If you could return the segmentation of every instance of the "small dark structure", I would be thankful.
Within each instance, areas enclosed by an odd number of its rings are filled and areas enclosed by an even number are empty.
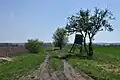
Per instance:
[[[76,47],[80,49],[80,52],[82,52],[82,48],[83,40],[83,36],[80,34],[76,34],[75,37],[74,44],[73,44],[71,49],[70,50],[70,54],[72,51],[72,49],[74,53],[75,47]]]

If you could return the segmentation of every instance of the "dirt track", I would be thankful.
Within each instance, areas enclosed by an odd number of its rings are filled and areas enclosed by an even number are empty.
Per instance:
[[[69,79],[67,80],[93,80],[93,79],[86,75],[82,73],[80,74],[75,71],[72,67],[72,66],[68,64],[65,60],[62,60],[64,64],[64,72],[65,76]]]
[[[29,72],[27,76],[23,76],[18,80],[59,80],[56,75],[54,71],[53,73],[51,66],[50,65],[50,57],[51,56],[47,55],[44,61],[37,70],[34,71],[30,73]]]
[[[51,60],[50,55],[47,55],[44,62],[43,62],[37,70],[33,71],[31,71],[31,72],[26,75],[28,76],[23,76],[18,80],[93,80],[93,79],[85,75],[74,72],[76,71],[64,60],[62,60],[64,65],[64,71],[58,71],[60,70],[56,71],[53,71],[53,70],[50,63],[51,63]]]

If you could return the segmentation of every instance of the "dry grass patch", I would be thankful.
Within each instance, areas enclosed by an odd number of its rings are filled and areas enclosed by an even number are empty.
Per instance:
[[[12,61],[12,58],[6,57],[0,57],[0,61]]]

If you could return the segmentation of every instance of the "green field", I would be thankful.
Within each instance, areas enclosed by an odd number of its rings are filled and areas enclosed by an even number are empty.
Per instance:
[[[36,69],[38,66],[39,68],[39,66],[44,60],[45,54],[39,53],[40,54],[36,54],[28,53],[29,54],[24,53],[24,54],[14,57],[13,56],[13,60],[9,62],[6,62],[0,63],[0,80],[18,80],[18,78],[24,75],[30,71]]]
[[[79,72],[82,71],[90,76],[96,80],[120,80],[120,63],[119,65],[120,61],[120,46],[94,46],[94,54],[92,58],[90,59],[88,59],[84,57],[85,58],[81,57],[72,57],[68,58],[68,62]],[[57,52],[57,49],[54,53],[54,54],[51,55],[55,56],[56,54],[58,55],[63,55],[68,54],[69,49],[68,48],[67,46],[64,50],[60,51],[58,50]]]
[[[120,80],[120,46],[94,46],[94,54],[92,58],[90,59],[85,58],[87,57],[75,56],[71,56],[67,58],[68,63],[71,64],[76,71],[81,72],[81,71],[85,73],[90,76],[96,80]],[[39,66],[44,60],[46,54],[41,54],[43,53],[36,54],[27,53],[23,54],[13,57],[13,61],[11,62],[4,62],[0,63],[0,80],[16,80],[20,77],[24,75],[32,70],[33,70],[39,67]],[[55,57],[58,56],[64,56],[70,54],[74,54],[72,53],[68,53],[71,47],[72,46],[67,46],[62,50],[48,51],[53,49],[53,47],[46,47],[47,52],[52,55],[52,64],[51,62],[52,67],[55,71],[59,70],[63,70],[63,64],[61,60]],[[81,54],[80,52],[79,54]]]

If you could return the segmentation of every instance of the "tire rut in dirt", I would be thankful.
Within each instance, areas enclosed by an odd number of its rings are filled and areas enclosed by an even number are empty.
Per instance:
[[[30,72],[30,74],[29,72],[27,76],[23,76],[18,80],[59,80],[56,75],[56,73],[55,75],[50,64],[51,58],[50,60],[50,55],[47,55],[44,61],[37,70],[33,71]]]
[[[47,55],[44,61],[40,66],[39,68],[34,71],[31,71],[31,72],[26,75],[28,76],[23,76],[18,80],[93,80],[93,79],[88,77],[87,75],[87,77],[83,75],[82,76],[80,72],[80,74],[75,72],[75,71],[72,67],[72,66],[68,64],[65,60],[62,60],[64,64],[64,72],[63,70],[59,70],[55,71],[52,69],[51,63],[51,59],[50,55]]]
[[[55,72],[57,76],[59,79],[60,80],[70,80],[68,79],[67,78],[64,73],[64,71],[57,71]]]
[[[84,75],[82,74],[76,73],[74,69],[73,69],[71,65],[70,65],[64,60],[62,60],[64,64],[64,73],[68,80],[94,80],[92,78],[88,76],[84,76],[85,74]]]

